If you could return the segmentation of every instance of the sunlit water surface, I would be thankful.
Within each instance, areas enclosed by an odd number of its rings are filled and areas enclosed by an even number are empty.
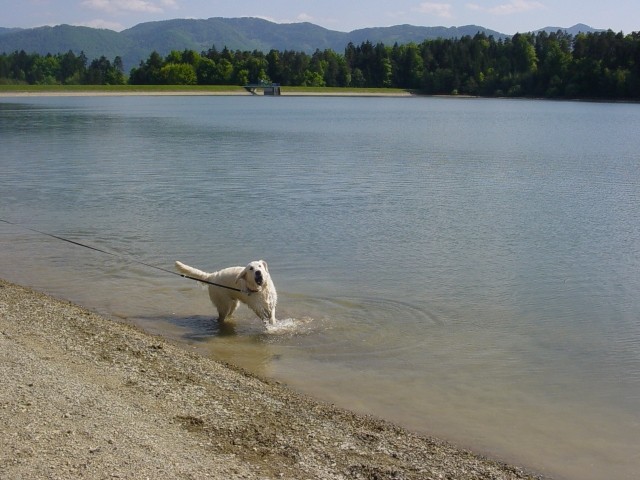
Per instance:
[[[640,105],[465,99],[399,98],[88,97],[0,99],[0,218],[114,253],[108,256],[0,221],[0,275],[138,325],[212,357],[235,363],[352,410],[373,414],[560,479],[636,478],[640,465]],[[171,270],[175,258],[208,271],[265,258],[279,292],[278,325],[267,331],[246,307],[226,326],[216,324],[206,291],[193,282],[141,265],[139,261]]]

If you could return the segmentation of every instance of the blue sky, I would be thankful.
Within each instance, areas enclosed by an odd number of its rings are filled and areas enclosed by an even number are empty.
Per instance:
[[[569,27],[581,22],[596,28],[609,28],[626,33],[640,30],[640,0],[489,0],[395,0],[391,1],[373,0],[354,1],[340,0],[37,0],[0,0],[0,26],[26,28],[47,25],[69,24],[121,30],[143,22],[177,18],[242,17],[259,17],[279,23],[287,23],[307,21],[333,30],[346,31],[367,27],[406,24],[425,26],[458,26],[472,24],[483,26],[507,34],[530,31],[549,26]]]

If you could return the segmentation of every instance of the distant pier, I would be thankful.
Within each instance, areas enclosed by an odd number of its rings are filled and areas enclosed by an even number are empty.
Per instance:
[[[256,84],[248,84],[243,87],[249,92],[254,95],[259,95],[259,91],[263,92],[262,94],[266,96],[281,96],[280,84],[274,83],[258,83]]]

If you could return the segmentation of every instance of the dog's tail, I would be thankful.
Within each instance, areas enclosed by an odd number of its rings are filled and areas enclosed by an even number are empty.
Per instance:
[[[203,280],[207,280],[210,274],[206,272],[196,269],[180,262],[176,260],[175,265],[178,271],[192,278]]]

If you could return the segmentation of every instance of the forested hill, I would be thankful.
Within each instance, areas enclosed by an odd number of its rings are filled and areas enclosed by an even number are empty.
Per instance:
[[[41,55],[63,53],[70,51],[79,54],[83,51],[88,58],[98,58],[102,56],[113,58],[131,50],[133,46],[132,41],[117,32],[111,30],[65,25],[52,27],[48,26],[29,29],[6,29],[0,30],[0,52],[9,53],[17,51],[24,51],[28,53],[37,53]]]
[[[311,55],[293,50],[261,52],[211,48],[202,52],[191,50],[173,51],[164,57],[155,51],[126,77],[120,56],[112,62],[103,56],[90,62],[84,54],[76,55],[72,52],[52,55],[27,54],[23,51],[0,55],[0,84],[76,85],[80,84],[115,85],[128,83],[135,85],[242,85],[259,82],[276,82],[283,86],[392,88],[409,89],[428,94],[454,94],[492,96],[640,100],[640,31],[625,35],[608,31],[573,36],[560,31],[550,34],[545,32],[519,34],[501,41],[481,33],[452,40],[439,39],[391,46],[367,41],[357,45],[350,42],[342,55],[331,49],[317,50]]]
[[[281,51],[289,50],[311,54],[317,50],[330,49],[342,54],[349,43],[358,44],[367,41],[391,46],[395,44],[420,43],[425,40],[462,38],[480,33],[499,39],[506,39],[507,35],[475,25],[456,27],[426,27],[406,25],[355,30],[351,32],[337,32],[309,23],[279,24],[256,18],[211,18],[206,20],[182,19],[143,23],[121,32],[101,29],[65,25],[27,29],[0,28],[0,53],[10,53],[18,51],[43,55],[73,52],[79,55],[81,51],[89,59],[104,57],[112,59],[119,55],[126,71],[136,66],[153,51],[165,56],[172,51],[194,50],[199,52],[208,50],[214,45],[219,49],[226,47],[232,50],[268,52],[273,49]],[[594,31],[590,27],[581,26],[583,32]]]

